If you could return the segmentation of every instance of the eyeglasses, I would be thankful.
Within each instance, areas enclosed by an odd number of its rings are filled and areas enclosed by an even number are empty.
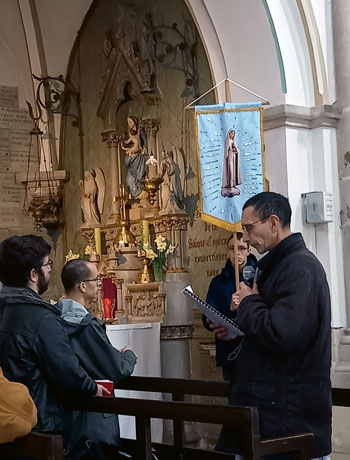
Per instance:
[[[46,264],[42,264],[41,267],[47,266],[51,271],[53,267],[53,262],[50,258]]]
[[[249,246],[247,244],[247,247],[243,246],[238,246],[237,248],[237,252],[242,253],[243,253],[249,250]],[[228,250],[230,251],[234,251],[234,247],[233,245],[231,246],[232,245],[228,246]]]
[[[267,220],[270,216],[268,216],[263,218],[262,218],[256,221],[251,223],[252,224],[241,225],[243,231],[247,232],[249,234],[251,231],[254,225],[260,222],[263,222]]]
[[[93,282],[93,281],[97,283],[97,285],[102,285],[102,278],[103,277],[99,276],[93,279],[82,280],[82,282]]]

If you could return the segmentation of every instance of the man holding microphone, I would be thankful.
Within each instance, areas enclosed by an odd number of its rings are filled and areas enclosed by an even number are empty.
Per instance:
[[[307,249],[301,233],[292,233],[290,229],[291,209],[287,198],[277,193],[263,192],[249,199],[243,206],[242,219],[243,240],[256,249],[259,254],[268,253],[258,261],[258,277],[252,288],[241,282],[240,288],[232,297],[231,309],[237,310],[236,320],[245,334],[236,363],[236,371],[229,402],[234,405],[257,406],[259,411],[261,437],[273,437],[302,432],[312,432],[315,436],[313,458],[326,459],[331,450],[331,384],[330,379],[331,357],[331,314],[329,289],[324,269],[316,257]],[[224,426],[217,445],[217,450],[239,453],[239,436]],[[222,329],[216,332],[218,338],[226,339],[227,332]],[[288,453],[272,458],[289,459]]]

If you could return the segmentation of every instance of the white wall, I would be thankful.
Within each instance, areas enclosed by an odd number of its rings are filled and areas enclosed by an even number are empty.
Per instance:
[[[187,0],[196,15],[199,28],[205,41],[214,75],[220,77],[216,79],[217,83],[227,76],[232,80],[246,87],[267,99],[274,105],[280,104],[284,102],[279,71],[278,61],[275,51],[275,46],[265,10],[261,0],[220,0],[220,3],[216,0]],[[256,97],[231,85],[231,99],[236,102],[244,102],[257,100]],[[218,60],[217,49],[221,49],[224,59]],[[212,25],[207,31],[209,14]],[[217,42],[214,49],[213,42],[216,38]]]

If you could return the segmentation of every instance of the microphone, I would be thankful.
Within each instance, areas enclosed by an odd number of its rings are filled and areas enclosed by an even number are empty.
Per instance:
[[[251,288],[253,287],[254,279],[255,279],[256,271],[252,266],[251,266],[248,265],[243,268],[243,272],[242,273],[244,281],[247,286]]]

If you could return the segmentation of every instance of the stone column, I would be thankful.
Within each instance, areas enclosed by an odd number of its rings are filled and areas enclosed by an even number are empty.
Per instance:
[[[343,246],[344,262],[345,284],[347,296],[347,313],[348,319],[350,314],[350,132],[349,128],[350,124],[350,28],[350,4],[349,0],[332,0],[334,55],[336,86],[336,94],[337,104],[342,110],[342,115],[337,128],[337,143],[338,157],[341,217],[341,223]]]
[[[149,155],[152,153],[157,160],[159,161],[157,145],[157,134],[159,130],[160,126],[160,121],[157,119],[146,118],[141,121],[143,127],[147,135],[148,151]]]
[[[118,133],[113,129],[102,132],[102,141],[107,143],[109,150],[110,148],[111,168],[111,185],[112,207],[112,211],[108,223],[115,223],[119,221],[120,217],[120,201],[119,192],[121,181],[120,147],[121,143],[125,138],[125,133]]]
[[[190,342],[192,338],[194,317],[193,310],[193,305],[190,299],[181,293],[182,289],[190,283],[190,273],[168,273],[166,275],[166,282],[161,283],[163,291],[166,295],[167,312],[163,319],[163,323],[161,326],[160,344],[161,356],[161,374],[163,378],[172,378],[189,379],[191,375]],[[163,428],[163,442],[171,442],[172,423],[169,421],[164,421]],[[185,424],[185,435],[186,439],[190,439],[194,436],[188,433],[192,430],[192,425]],[[163,395],[163,399],[168,401],[170,395]]]
[[[170,271],[183,272],[185,271],[185,250],[187,242],[187,227],[189,222],[189,218],[187,214],[183,213],[184,214],[178,214],[163,216],[163,224],[165,228],[168,240],[174,245],[176,246],[176,250],[168,259],[168,264]]]

